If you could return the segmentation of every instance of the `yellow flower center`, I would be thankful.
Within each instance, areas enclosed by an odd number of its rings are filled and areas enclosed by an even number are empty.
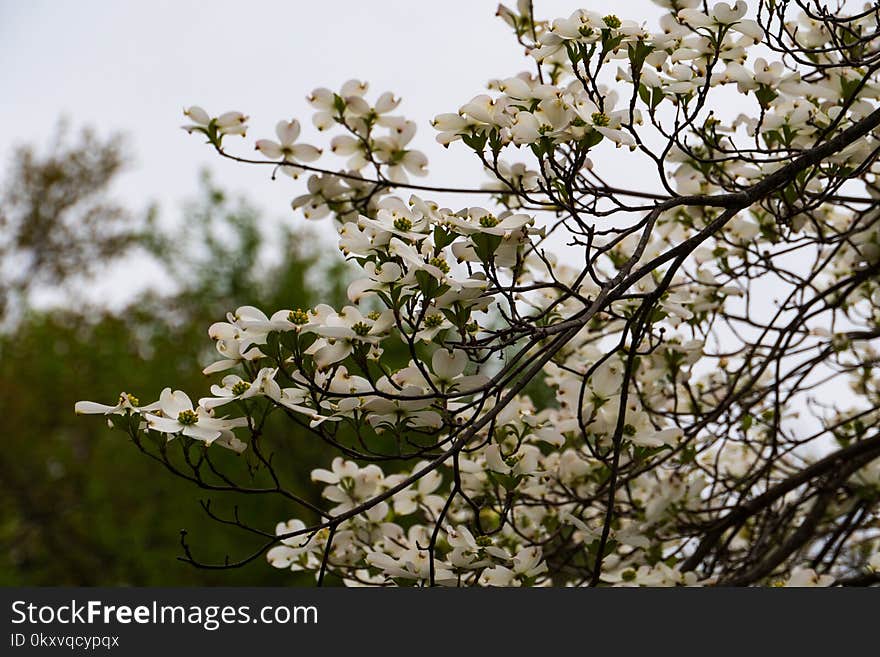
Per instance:
[[[614,29],[620,28],[622,24],[621,20],[615,15],[611,14],[604,17],[603,21],[607,27]]]
[[[411,230],[413,226],[412,222],[408,219],[404,217],[399,217],[394,220],[393,224],[396,230],[405,232]]]
[[[610,118],[605,114],[601,112],[594,112],[591,117],[594,126],[600,127],[604,127],[608,126],[610,122]]]
[[[307,312],[301,309],[297,309],[288,313],[288,320],[292,323],[299,325],[303,325],[309,322],[309,318]]]
[[[371,327],[367,324],[363,322],[358,322],[352,326],[352,330],[359,336],[365,336],[369,334]]]
[[[425,326],[429,328],[433,328],[438,327],[443,323],[444,318],[442,314],[437,313],[437,314],[428,315],[425,319]]]
[[[438,268],[444,273],[449,273],[450,268],[444,257],[435,257],[430,259],[429,264]]]
[[[241,395],[245,393],[251,386],[251,384],[245,381],[240,381],[232,386],[232,391],[234,395]]]
[[[198,415],[192,410],[184,410],[179,413],[177,418],[179,423],[185,426],[190,426],[196,424],[198,420]]]

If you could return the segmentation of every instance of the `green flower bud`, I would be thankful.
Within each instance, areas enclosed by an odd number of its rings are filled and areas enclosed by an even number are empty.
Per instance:
[[[309,318],[308,313],[300,309],[296,309],[288,314],[288,320],[292,323],[299,325],[303,325],[309,322]]]
[[[594,125],[598,127],[607,127],[610,122],[610,118],[605,114],[601,112],[596,112],[591,115],[591,119]]]
[[[395,229],[406,232],[411,230],[413,226],[412,222],[408,219],[404,217],[399,217],[394,220],[393,224]]]
[[[621,27],[622,23],[620,19],[615,15],[611,14],[604,17],[603,20],[606,26],[613,29],[617,29]]]
[[[450,268],[444,257],[435,257],[430,259],[429,264],[438,268],[444,273],[449,273]]]
[[[251,384],[245,381],[240,381],[233,385],[231,389],[234,395],[241,395],[245,393],[251,386]]]
[[[425,326],[428,328],[433,328],[441,326],[443,322],[444,318],[442,314],[436,313],[437,314],[428,315],[425,319]]]
[[[371,329],[369,325],[363,322],[358,322],[352,326],[352,330],[359,336],[363,337],[368,335]]]
[[[196,424],[198,420],[198,416],[197,413],[191,410],[184,410],[179,413],[177,419],[179,423],[185,426],[190,426]]]

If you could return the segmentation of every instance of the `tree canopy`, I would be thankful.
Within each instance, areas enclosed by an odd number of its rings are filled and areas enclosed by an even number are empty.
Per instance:
[[[196,105],[187,109],[188,129],[223,157],[307,182],[291,203],[299,216],[336,222],[340,253],[359,268],[345,306],[287,300],[261,308],[243,304],[207,329],[219,355],[203,371],[217,377],[208,394],[192,398],[171,380],[155,401],[124,392],[105,403],[79,402],[76,411],[104,415],[139,447],[182,477],[245,497],[282,498],[288,510],[272,528],[234,508],[208,508],[214,519],[258,544],[213,561],[199,544],[184,538],[182,559],[201,568],[225,570],[265,559],[273,566],[351,585],[864,585],[880,581],[878,378],[880,232],[877,173],[880,79],[880,5],[851,10],[807,1],[705,4],[696,0],[657,0],[667,10],[656,27],[584,9],[554,21],[537,17],[530,1],[497,10],[527,54],[528,71],[490,81],[487,92],[432,120],[440,144],[469,150],[489,176],[464,190],[412,180],[428,174],[428,157],[411,146],[417,123],[397,114],[400,99],[389,91],[374,97],[362,80],[310,92],[313,125],[334,135],[325,149],[303,142],[298,119],[279,121],[274,137],[256,140],[257,156],[240,155],[232,141],[247,135],[249,117],[236,111],[215,115]],[[287,478],[284,460],[311,467],[311,487]],[[461,199],[452,209],[430,199],[439,194]],[[267,485],[253,482],[254,468],[270,478]]]

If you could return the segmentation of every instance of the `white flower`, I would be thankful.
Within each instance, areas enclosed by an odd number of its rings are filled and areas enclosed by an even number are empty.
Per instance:
[[[606,360],[594,370],[589,381],[590,386],[595,393],[601,397],[607,399],[619,394],[623,385],[623,380],[624,364],[620,359],[612,356]]]
[[[252,361],[263,357],[262,351],[252,344],[264,342],[269,330],[263,325],[269,321],[262,312],[252,307],[240,307],[237,312],[242,314],[237,315],[229,314],[227,318],[229,322],[218,322],[211,325],[208,331],[209,336],[216,341],[215,348],[225,358],[212,364],[202,370],[205,375],[229,369],[236,366],[243,361]],[[248,322],[255,322],[259,328],[255,327],[250,330],[239,325],[241,318]]]
[[[374,495],[382,484],[383,478],[383,471],[377,466],[372,464],[362,468],[352,461],[347,461],[337,456],[331,463],[331,470],[317,469],[312,471],[311,480],[327,484],[322,493],[324,497],[337,504],[330,512],[336,515],[345,512]]]
[[[425,312],[419,329],[413,337],[415,341],[420,342],[429,343],[433,341],[443,332],[453,327],[447,316],[441,312],[439,304],[436,302],[427,307]]]
[[[670,78],[663,81],[663,92],[673,95],[687,95],[695,91],[706,83],[706,78],[689,65],[681,64],[674,66],[668,71]]]
[[[498,565],[491,568],[484,570],[480,576],[479,581],[481,585],[495,587],[516,587],[522,585],[516,577],[516,573],[505,566]]]
[[[530,580],[547,571],[547,564],[543,562],[541,548],[537,546],[521,548],[511,560],[512,568],[500,565],[486,570],[480,575],[479,583],[485,586],[502,587],[521,586],[526,580]]]
[[[475,124],[459,114],[451,113],[444,113],[435,117],[432,123],[432,127],[441,132],[436,136],[436,140],[443,145],[447,146],[452,142],[460,138],[461,134],[467,134],[469,127]]]
[[[315,89],[307,98],[308,102],[319,111],[313,117],[313,123],[320,130],[324,130],[330,127],[337,121],[337,117],[341,109],[343,115],[350,114],[364,113],[370,109],[361,96],[366,93],[368,86],[364,81],[350,80],[343,84],[338,95],[326,88]]]
[[[791,574],[788,580],[783,583],[784,587],[826,587],[831,585],[836,579],[830,575],[818,575],[815,570],[798,566],[792,569]]]
[[[501,448],[498,444],[493,443],[487,446],[484,451],[486,466],[489,470],[500,474],[517,476],[531,474],[537,470],[540,459],[540,452],[536,446],[528,444],[523,444],[514,453],[503,454]]]
[[[403,271],[399,264],[392,261],[383,263],[380,267],[370,260],[364,264],[363,268],[368,277],[357,279],[350,284],[347,290],[347,295],[350,301],[357,303],[361,300],[378,292],[389,292],[393,284],[401,280]]]
[[[500,130],[509,126],[511,122],[511,116],[506,112],[511,99],[503,97],[496,100],[487,95],[479,95],[461,107],[458,114],[439,114],[431,124],[440,132],[436,140],[445,146],[465,135],[472,133],[480,134],[488,132],[493,129]]]
[[[274,379],[277,369],[269,368],[262,368],[258,373],[253,382],[248,382],[235,375],[228,375],[223,378],[220,385],[212,385],[211,392],[216,396],[212,398],[208,397],[199,400],[199,406],[209,411],[237,400],[243,400],[258,396],[265,396],[278,401],[281,396],[281,390]]]
[[[542,573],[547,571],[547,564],[543,560],[542,550],[538,545],[521,549],[513,558],[513,571],[518,575],[528,578],[533,578]]]
[[[149,413],[145,415],[149,428],[158,432],[173,435],[182,434],[210,445],[216,441],[220,444],[236,451],[242,451],[245,444],[237,440],[232,432],[232,428],[247,426],[246,418],[228,419],[218,419],[211,416],[207,410],[201,407],[194,409],[190,398],[182,391],[173,391],[169,388],[165,388],[160,395],[158,413]]]
[[[463,235],[482,234],[500,236],[507,239],[521,234],[534,224],[534,218],[525,214],[503,213],[497,216],[482,207],[472,207],[467,210],[453,215],[449,215],[444,219],[444,223],[456,232]]]
[[[748,8],[744,0],[738,0],[733,7],[723,2],[718,3],[713,6],[709,16],[695,8],[683,8],[678,13],[678,18],[694,27],[711,27],[717,25],[728,25],[736,22],[744,16]]]
[[[430,558],[427,549],[420,549],[415,546],[404,551],[397,558],[378,552],[370,552],[366,558],[367,563],[381,570],[387,577],[418,580],[427,580],[430,575]],[[456,580],[453,571],[440,565],[435,567],[435,581],[440,584],[454,584]]]
[[[622,110],[614,111],[613,108],[616,101],[616,94],[610,92],[604,99],[604,109],[600,109],[595,103],[588,99],[584,98],[575,103],[574,109],[577,115],[588,127],[614,142],[618,146],[626,146],[632,149],[636,148],[636,141],[630,133],[621,128],[622,122],[629,119],[629,110]]]
[[[445,497],[433,493],[443,484],[443,477],[436,469],[424,475],[414,484],[394,495],[393,500],[393,507],[396,514],[403,515],[409,515],[416,512],[423,506],[428,509],[430,514],[436,517],[440,512],[445,503]],[[384,484],[386,488],[391,488],[407,478],[406,474],[386,476]],[[412,467],[413,472],[419,471],[428,464],[424,460]]]
[[[183,129],[190,133],[196,131],[208,134],[212,127],[221,135],[237,134],[244,137],[247,129],[246,123],[249,118],[240,112],[233,111],[225,113],[213,119],[202,107],[194,106],[184,110],[184,115],[191,120],[192,124],[183,126]]]
[[[324,318],[322,322],[311,327],[308,331],[321,336],[304,352],[312,356],[319,369],[323,369],[348,357],[356,345],[377,345],[393,326],[393,311],[389,310],[375,315],[364,316],[354,306],[346,306],[341,311],[330,314]]]
[[[427,158],[421,151],[405,148],[416,134],[416,123],[398,117],[398,119],[386,119],[385,124],[389,129],[388,135],[375,138],[372,143],[373,155],[377,161],[388,165],[384,172],[387,178],[396,182],[407,182],[405,172],[415,176],[427,176]]]
[[[139,402],[137,398],[130,394],[125,392],[120,392],[118,403],[114,406],[105,405],[89,401],[78,401],[75,405],[75,414],[85,414],[124,415],[128,413],[135,413],[135,414],[157,410],[160,406],[158,401],[145,406],[139,406]]]
[[[337,206],[345,205],[355,191],[351,186],[351,182],[331,174],[312,175],[307,182],[308,193],[294,198],[291,203],[291,207],[295,210],[302,208],[303,215],[310,220],[317,220],[330,214],[330,202]]]
[[[266,556],[269,563],[276,568],[299,571],[311,566],[316,558],[314,553],[319,541],[311,540],[309,534],[304,533],[298,536],[282,539],[281,544],[270,549]],[[306,527],[304,521],[293,519],[286,522],[277,523],[275,534],[279,536],[304,530]]]
[[[300,123],[295,119],[289,121],[280,121],[276,126],[276,134],[278,138],[278,142],[266,139],[256,141],[256,149],[271,159],[280,159],[284,161],[290,161],[311,162],[317,160],[321,154],[321,150],[308,144],[297,144],[296,141],[300,134]]]
[[[608,27],[600,14],[585,9],[581,9],[576,11],[567,18],[562,18],[554,20],[551,26],[551,30],[541,35],[538,47],[529,52],[539,63],[565,50],[566,42],[573,41],[587,45],[600,41],[602,29]]]
[[[661,430],[652,430],[636,431],[636,433],[628,438],[633,444],[652,448],[666,445],[674,447],[678,444],[683,434],[681,429],[674,427]]]
[[[439,413],[431,409],[432,400],[426,397],[424,387],[408,385],[402,388],[385,377],[377,381],[376,388],[388,396],[376,396],[368,397],[362,408],[369,413],[368,420],[370,424],[378,429],[386,427],[440,428],[444,423]]]
[[[429,219],[420,212],[408,207],[399,199],[394,196],[381,200],[375,219],[364,216],[359,217],[358,224],[363,227],[372,227],[378,235],[386,235],[385,243],[393,236],[412,241],[419,241],[426,238],[431,227]]]

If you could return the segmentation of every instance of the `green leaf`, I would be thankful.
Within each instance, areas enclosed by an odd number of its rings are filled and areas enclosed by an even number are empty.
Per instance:
[[[487,134],[478,132],[474,132],[469,135],[462,135],[462,141],[476,152],[482,153],[485,147],[487,140]]]
[[[778,93],[771,88],[765,85],[761,85],[759,89],[755,91],[756,97],[764,110],[769,109],[770,106],[773,100],[778,97]]]
[[[653,46],[647,44],[643,41],[638,41],[628,45],[628,54],[632,69],[633,79],[636,80],[646,58],[653,50]]]
[[[471,240],[474,245],[475,252],[482,262],[488,262],[497,249],[500,245],[502,240],[502,236],[485,233],[478,233],[471,236]]]
[[[454,241],[457,236],[453,233],[444,229],[438,225],[434,229],[434,239],[435,251],[439,252]]]
[[[423,270],[415,271],[416,278],[419,285],[419,289],[426,298],[432,298],[437,294],[440,284],[436,278],[428,272]]]

